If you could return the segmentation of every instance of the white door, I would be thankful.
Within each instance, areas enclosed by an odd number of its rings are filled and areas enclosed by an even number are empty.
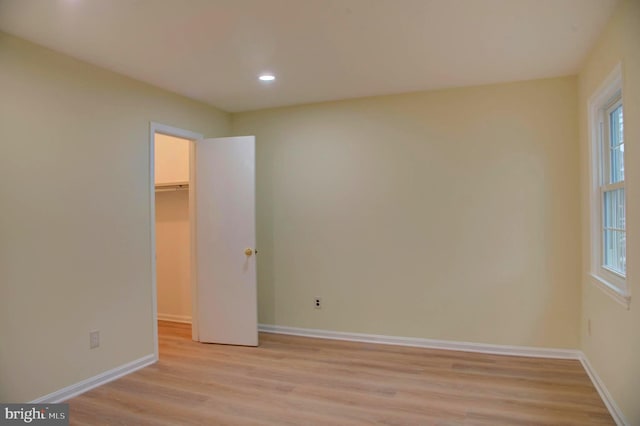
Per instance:
[[[257,315],[257,285],[255,243],[255,138],[250,136],[198,140],[195,144],[195,169],[192,175],[195,195],[195,280],[197,327],[197,340],[204,342],[253,346],[258,346]]]

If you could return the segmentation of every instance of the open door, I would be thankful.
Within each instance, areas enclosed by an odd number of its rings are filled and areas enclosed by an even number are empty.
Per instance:
[[[203,342],[253,346],[258,346],[257,313],[257,283],[255,245],[255,138],[251,136],[199,140],[195,142],[193,181],[195,200],[194,211],[194,267],[195,277],[197,328],[194,332],[195,340]]]

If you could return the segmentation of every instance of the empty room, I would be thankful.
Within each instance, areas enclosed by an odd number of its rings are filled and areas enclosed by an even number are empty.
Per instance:
[[[640,0],[0,0],[0,424],[145,425],[640,425],[640,89]]]

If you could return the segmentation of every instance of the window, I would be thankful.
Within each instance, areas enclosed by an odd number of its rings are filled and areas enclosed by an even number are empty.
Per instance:
[[[626,283],[626,250],[627,242],[625,204],[625,164],[624,113],[622,93],[622,80],[620,66],[618,66],[589,101],[589,120],[591,141],[591,254],[591,274],[596,284],[616,299],[628,307],[630,299]]]
[[[603,156],[601,168],[603,171],[604,181],[601,186],[603,205],[603,266],[611,271],[624,277],[626,273],[626,255],[625,206],[624,169],[623,109],[621,97],[617,96],[604,114],[602,126],[605,130],[602,139],[605,152]]]

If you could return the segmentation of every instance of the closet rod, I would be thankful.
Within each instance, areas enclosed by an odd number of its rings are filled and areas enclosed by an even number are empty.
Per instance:
[[[190,184],[186,183],[180,183],[178,184],[164,184],[156,185],[155,188],[155,192],[166,192],[173,191],[188,190]]]

